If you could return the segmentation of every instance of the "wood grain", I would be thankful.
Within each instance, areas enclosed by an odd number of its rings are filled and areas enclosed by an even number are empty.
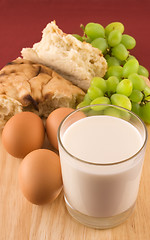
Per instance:
[[[33,205],[24,198],[19,188],[18,179],[18,171],[21,159],[16,159],[7,154],[2,145],[1,140],[0,141],[0,240],[101,240],[150,240],[150,146],[150,137],[148,140],[146,154],[142,174],[139,193],[135,209],[131,216],[130,216],[126,222],[112,229],[104,230],[97,230],[86,227],[78,223],[73,219],[71,218],[66,209],[63,198],[63,193],[51,204],[40,206]],[[150,134],[150,126],[147,126],[149,134]]]

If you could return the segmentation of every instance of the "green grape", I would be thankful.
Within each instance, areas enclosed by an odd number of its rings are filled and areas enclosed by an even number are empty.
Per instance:
[[[135,47],[136,43],[135,39],[131,36],[126,34],[124,34],[123,33],[121,42],[126,48],[127,49],[133,49]]]
[[[140,114],[144,122],[148,123],[149,125],[150,123],[150,102],[148,102],[142,106],[140,110]]]
[[[125,65],[123,67],[123,77],[126,78],[131,74],[133,73],[137,73],[137,72],[139,68],[139,64],[137,60],[133,58],[134,59],[131,59],[125,63]]]
[[[138,115],[140,115],[140,106],[137,102],[133,102],[132,105],[132,110],[131,108],[132,112],[133,112]]]
[[[110,57],[110,55],[108,54],[107,55],[106,53],[105,58],[107,61]]]
[[[132,102],[140,103],[142,101],[143,97],[143,96],[142,92],[136,89],[133,89],[132,93],[131,93],[130,97],[129,97]]]
[[[110,32],[108,36],[108,40],[107,38],[108,42],[108,44],[112,47],[116,46],[117,45],[121,42],[122,36],[121,32],[118,30],[114,30]]]
[[[131,92],[132,94],[132,90],[133,86],[132,88],[132,83],[129,79],[125,79],[123,80],[117,85],[116,92],[120,94],[127,95],[125,96],[130,96]]]
[[[120,66],[122,66],[123,67],[127,60],[122,61],[118,60],[120,61]]]
[[[88,94],[88,93],[84,96],[84,100],[82,100],[88,104],[86,105],[90,104],[91,100]]]
[[[108,67],[113,66],[120,66],[120,64],[119,60],[114,57],[112,57],[108,55],[109,57],[106,58],[105,56],[106,60],[107,60]]]
[[[103,96],[103,94],[102,90],[94,86],[90,86],[87,92],[91,100],[94,100],[95,98]]]
[[[136,59],[134,56],[129,54],[127,59],[126,60],[128,61],[132,59]]]
[[[102,37],[103,39],[105,36],[105,30],[103,26],[97,23],[89,23],[85,26],[85,30],[84,30],[86,34],[90,39],[94,40],[94,39]]]
[[[82,39],[82,41],[86,41],[87,43],[91,43],[92,41],[89,37],[83,36]]]
[[[101,110],[96,109],[98,110],[91,109],[91,106],[90,109],[88,112],[87,114],[86,112],[86,116],[91,116],[96,115],[94,116],[99,115],[103,114],[103,110],[99,109]]]
[[[119,43],[121,44],[119,44],[112,48],[112,56],[116,57],[117,58],[122,61],[126,60],[126,58],[127,58],[129,53],[123,44]]]
[[[127,121],[129,121],[131,116],[131,115],[128,111],[124,110],[125,111],[121,111],[121,118]]]
[[[78,104],[76,108],[78,109],[82,107],[88,106],[87,102],[83,101],[82,102]]]
[[[106,39],[102,38],[97,38],[95,39],[91,42],[92,46],[101,50],[103,54],[106,50],[107,50],[108,46]]]
[[[122,77],[122,73],[123,69],[121,66],[110,66],[108,69],[106,74],[106,78],[109,78],[111,76],[115,76],[120,79]]]
[[[144,67],[140,65],[139,64],[138,74],[144,76],[148,78],[149,77],[149,73],[147,69]]]
[[[83,40],[83,39],[80,35],[76,34],[72,34],[73,37],[74,35],[74,37],[82,42]]]
[[[119,79],[117,78],[118,77],[113,76],[109,77],[106,81],[107,86],[107,90],[108,92],[112,92],[112,93],[116,92],[116,89],[119,82]]]
[[[110,32],[114,30],[119,30],[122,34],[124,31],[124,25],[122,23],[118,22],[113,22],[109,24],[108,24],[105,29],[105,33],[107,37],[108,36]]]
[[[99,97],[95,99],[91,102],[91,105],[98,104],[110,104],[110,102],[109,98],[105,97]],[[92,109],[96,111],[99,111],[104,109],[107,107],[105,106],[91,106],[91,110]]]
[[[106,80],[102,79],[104,78],[98,77],[94,77],[91,81],[91,86],[94,86],[100,88],[103,92],[104,94],[106,92],[107,88]]]
[[[91,43],[93,41],[89,38],[84,38],[83,36],[83,41],[86,41],[87,43]],[[84,39],[85,39],[86,40],[84,40]]]
[[[150,87],[146,86],[143,91],[145,97],[150,96]]]
[[[120,117],[120,110],[119,110],[115,108],[109,107],[104,110],[104,115],[112,116],[116,117]]]
[[[134,73],[128,76],[130,77],[128,77],[132,82],[134,90],[135,89],[140,90],[138,91],[143,91],[146,86],[145,80],[136,73]]]
[[[129,110],[131,110],[132,105],[131,102],[127,96],[120,94],[113,94],[111,97],[111,101],[113,105],[115,105],[125,108]]]

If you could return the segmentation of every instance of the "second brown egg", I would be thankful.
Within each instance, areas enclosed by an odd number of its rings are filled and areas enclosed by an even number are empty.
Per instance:
[[[46,121],[46,129],[47,135],[51,145],[56,149],[58,150],[58,146],[57,135],[58,128],[62,120],[70,113],[74,111],[74,109],[70,108],[62,108],[64,107],[56,109],[52,112],[51,112]]]

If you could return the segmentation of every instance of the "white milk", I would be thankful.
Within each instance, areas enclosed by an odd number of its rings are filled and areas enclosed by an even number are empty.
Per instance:
[[[65,197],[71,206],[78,211],[89,216],[98,217],[110,217],[121,213],[127,210],[134,205],[137,197],[141,172],[143,160],[143,151],[133,157],[132,156],[139,151],[143,144],[143,140],[138,130],[128,122],[119,118],[108,116],[89,116],[91,117],[84,118],[74,123],[67,129],[62,137],[62,142],[67,152],[61,149],[60,154],[64,187]],[[117,164],[113,164],[124,160],[131,157],[133,159]],[[77,159],[73,158],[71,155],[75,156]],[[77,160],[79,159],[84,160],[83,161]]]

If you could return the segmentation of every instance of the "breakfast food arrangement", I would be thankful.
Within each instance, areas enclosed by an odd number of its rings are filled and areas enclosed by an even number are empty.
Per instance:
[[[149,72],[130,52],[136,45],[136,39],[124,33],[124,25],[119,22],[112,22],[104,28],[100,23],[88,23],[85,27],[81,25],[84,35],[72,34],[65,34],[53,21],[44,28],[41,41],[34,44],[32,48],[22,48],[21,56],[9,63],[0,70],[0,128],[2,132],[2,143],[8,153],[16,158],[21,158],[18,181],[22,192],[26,199],[34,204],[39,205],[54,201],[60,193],[64,183],[65,200],[68,210],[73,217],[86,225],[98,228],[109,228],[117,225],[126,219],[131,212],[136,200],[147,138],[147,132],[144,123],[150,124],[150,93]],[[121,135],[127,134],[118,154],[118,160],[114,151],[116,141],[112,146],[111,153],[106,154],[106,150],[102,145],[101,152],[104,161],[95,163],[89,151],[94,151],[96,160],[98,145],[93,146],[96,140],[84,141],[89,139],[92,133],[98,138],[101,133],[106,141],[99,144],[111,145],[114,137],[109,141],[107,141],[112,128],[112,137],[120,126],[120,135],[115,138],[121,140]],[[103,195],[111,200],[110,185],[119,199],[114,197],[112,207],[108,208],[110,204],[109,200],[104,203]],[[105,124],[110,127],[108,137],[103,131]],[[128,181],[132,174],[136,174],[132,186]],[[44,143],[46,137],[51,147],[45,150]],[[96,193],[100,185],[102,189],[101,193],[92,198],[92,194]],[[128,134],[132,134],[127,149],[123,147],[128,140]],[[77,154],[78,150],[73,146],[80,144],[82,154]],[[105,217],[109,218],[107,223],[101,224]],[[123,191],[125,182],[129,190]],[[103,122],[96,122],[98,115]],[[98,165],[99,173],[95,168],[93,164]],[[132,147],[132,142],[136,142],[136,148]],[[120,183],[115,190],[116,180]],[[102,187],[100,181],[103,183],[108,192]],[[72,186],[76,189],[75,193],[71,190]],[[111,215],[115,218],[114,222],[110,219]],[[127,162],[131,158],[132,166]],[[130,193],[130,200],[125,198]],[[124,165],[124,173],[122,168],[119,164]],[[83,166],[83,160],[88,164]],[[88,216],[87,221],[82,220]],[[80,182],[78,187],[75,182]],[[90,223],[95,220],[95,225]],[[112,161],[108,161],[111,155]],[[72,164],[72,158],[76,159]],[[120,200],[123,195],[124,201]],[[102,206],[98,207],[100,201]],[[79,122],[79,129],[76,127]],[[136,164],[134,159],[138,159]],[[95,218],[99,218],[97,223]]]

